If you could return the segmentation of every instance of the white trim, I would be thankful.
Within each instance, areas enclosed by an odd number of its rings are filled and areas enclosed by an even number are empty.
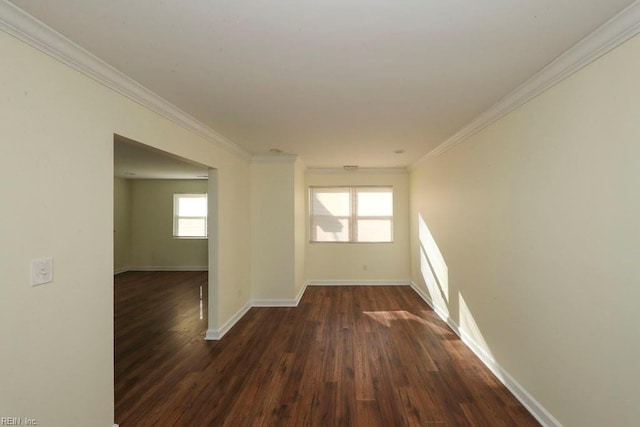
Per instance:
[[[405,174],[408,172],[406,168],[402,167],[395,168],[360,168],[353,170],[346,170],[343,168],[307,168],[305,173],[312,174],[347,174],[370,173],[376,173],[399,174]]]
[[[631,4],[572,47],[566,51],[541,70],[503,98],[416,162],[410,165],[409,170],[413,169],[426,160],[439,155],[493,123],[563,80],[640,33],[640,1],[637,0]]]
[[[220,340],[253,306],[248,302],[243,306],[230,318],[218,329],[207,329],[205,336],[205,340]]]
[[[220,340],[221,339],[221,335],[219,333],[217,329],[207,329],[206,333],[205,334],[205,340],[210,341]]]
[[[307,287],[308,282],[305,282],[299,292],[295,299],[289,300],[253,300],[248,302],[218,329],[207,329],[205,336],[205,340],[219,340],[253,307],[296,307],[301,299]]]
[[[450,318],[448,314],[443,311],[439,306],[435,306],[429,295],[422,290],[415,282],[411,281],[410,285],[412,288],[435,312],[458,336],[459,334],[459,329],[457,324]]]
[[[115,269],[114,270],[114,275],[116,275],[124,273],[128,271],[130,271],[130,267],[121,267],[123,268]]]
[[[127,271],[208,271],[208,266],[136,266],[134,267],[129,267]]]
[[[216,143],[248,160],[253,158],[248,152],[233,142],[151,91],[8,1],[0,1],[0,30],[9,34],[117,92],[210,141]],[[640,1],[637,0],[549,64],[524,83],[420,159],[412,164],[409,169],[413,169],[424,161],[440,154],[486,127],[615,48],[640,33]],[[345,173],[344,169],[316,169],[322,173]],[[379,170],[359,169],[356,172],[370,172]]]
[[[411,282],[408,280],[358,280],[349,279],[347,280],[311,280],[307,282],[307,286],[409,286]]]
[[[561,423],[556,419],[521,385],[490,355],[480,346],[479,346],[471,336],[463,330],[461,330],[455,321],[439,307],[435,306],[431,298],[416,283],[412,281],[411,286],[414,291],[428,304],[441,319],[447,323],[456,335],[458,335],[461,339],[483,363],[498,379],[523,405],[544,427],[562,427]]]
[[[9,34],[122,95],[155,112],[169,120],[232,152],[247,160],[251,157],[248,152],[230,140],[124,74],[67,38],[13,4],[7,1],[0,1],[0,30]]]
[[[304,294],[309,283],[310,282],[305,281],[302,286],[297,295],[295,300],[296,302],[296,306],[298,305],[302,298]]]
[[[310,282],[305,282],[298,293],[295,299],[253,299],[251,303],[253,307],[297,307],[306,289]]]
[[[297,303],[295,299],[253,299],[250,304],[254,307],[296,307]]]

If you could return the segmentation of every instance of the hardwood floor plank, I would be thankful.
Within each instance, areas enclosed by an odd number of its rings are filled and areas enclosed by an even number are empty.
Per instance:
[[[297,308],[252,308],[221,341],[203,341],[207,325],[207,272],[130,272],[116,276],[114,289],[115,389],[115,420],[121,427],[158,426],[471,426],[537,426],[537,422],[460,340],[409,287],[379,286],[309,287]]]
[[[383,425],[382,416],[377,400],[368,400],[366,401],[357,401],[356,403],[357,425],[370,427],[387,427],[384,423]]]

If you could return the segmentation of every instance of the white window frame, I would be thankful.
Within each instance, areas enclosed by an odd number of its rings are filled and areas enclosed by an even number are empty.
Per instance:
[[[394,217],[393,186],[310,186],[308,190],[309,239],[309,243],[371,243],[375,244],[382,243],[393,243]],[[323,190],[328,191],[334,190],[343,192],[347,189],[349,196],[349,215],[335,218],[348,220],[349,233],[348,240],[342,241],[336,241],[318,240],[315,230],[316,221],[314,221],[313,202],[313,198],[314,192]],[[392,211],[391,215],[367,216],[358,216],[357,196],[359,192],[375,191],[380,190],[388,191],[391,195],[392,199],[391,203]],[[378,241],[359,241],[357,235],[358,229],[357,224],[358,220],[366,220],[368,219],[381,219],[388,220],[390,225],[390,239]]]
[[[173,238],[178,239],[208,239],[208,223],[207,216],[208,212],[203,216],[178,216],[179,199],[195,198],[200,199],[204,198],[206,204],[208,209],[208,204],[207,193],[175,193],[173,196]],[[204,235],[190,236],[185,236],[179,235],[179,219],[204,219]]]

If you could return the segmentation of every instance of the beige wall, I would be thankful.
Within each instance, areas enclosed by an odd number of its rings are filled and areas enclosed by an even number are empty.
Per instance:
[[[251,226],[250,215],[250,162],[238,159],[232,167],[220,167],[214,171],[210,170],[209,187],[208,196],[216,194],[218,208],[214,214],[217,212],[217,247],[212,247],[211,242],[216,240],[212,230],[209,234],[209,287],[210,317],[213,309],[217,310],[218,327],[231,318],[246,304],[251,300],[251,259],[246,255],[251,253],[250,230]],[[211,291],[212,275],[218,281],[216,294]],[[215,182],[211,178],[211,173],[215,173]],[[209,326],[214,326],[209,318]]]
[[[296,277],[294,184],[295,176],[295,159],[283,160],[276,158],[254,159],[251,168],[251,186],[252,202],[251,211],[252,225],[251,232],[252,244],[251,248],[252,260],[252,295],[255,300],[289,300],[294,298],[295,281]]]
[[[113,232],[114,248],[114,272],[127,269],[131,264],[130,252],[131,246],[131,188],[129,180],[120,178],[114,178],[114,228]]]
[[[394,243],[308,243],[308,224],[306,224],[307,231],[306,244],[306,280],[364,280],[409,280],[410,274],[409,241],[409,223],[408,174],[400,171],[368,172],[320,172],[309,170],[306,174],[306,186],[378,185],[383,186],[394,186]]]
[[[217,258],[218,267],[213,273],[217,287],[209,303],[218,309],[209,319],[210,327],[216,328],[235,313],[248,301],[249,273],[249,165],[248,161],[170,122],[153,112],[103,86],[4,33],[0,33],[0,50],[3,58],[0,76],[3,86],[0,108],[3,142],[0,146],[0,180],[13,184],[0,186],[0,198],[22,208],[3,210],[3,220],[0,224],[0,267],[3,276],[0,291],[0,379],[0,415],[36,417],[42,426],[111,426],[113,422],[113,230],[114,221],[113,137],[115,133],[185,158],[217,168],[219,195],[217,216],[221,224],[217,244],[209,256]],[[30,260],[45,256],[54,257],[54,283],[32,288],[29,282]]]
[[[297,159],[294,166],[294,211],[295,267],[294,295],[297,297],[306,281],[305,271],[306,245],[306,226],[307,222],[306,211],[305,166],[301,160]]]
[[[173,195],[179,193],[207,193],[207,180],[149,180],[137,179],[131,181],[131,226],[132,230],[131,243],[131,267],[156,269],[171,268],[206,268],[208,264],[207,239],[173,239]]]
[[[439,308],[446,312],[564,426],[636,426],[640,415],[637,398],[640,394],[638,361],[640,354],[638,303],[640,299],[638,249],[640,242],[640,65],[640,38],[637,37],[449,151],[420,165],[411,174],[411,199],[413,279],[432,296]],[[426,229],[430,230],[447,266],[443,268]],[[433,269],[426,262],[425,251],[434,265]],[[438,282],[430,276],[435,269]]]

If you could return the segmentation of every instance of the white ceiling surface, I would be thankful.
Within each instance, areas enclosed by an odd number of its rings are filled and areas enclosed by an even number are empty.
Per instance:
[[[114,176],[127,179],[208,179],[208,168],[205,166],[186,161],[161,151],[149,148],[140,144],[131,143],[126,139],[116,135],[114,139]]]
[[[351,163],[363,167],[403,167],[419,159],[629,4],[630,0],[302,0],[241,1],[223,0],[90,0],[12,0],[18,6],[253,154],[267,153],[271,147],[300,156],[308,167],[338,167]],[[405,154],[394,154],[394,150],[405,150]]]

